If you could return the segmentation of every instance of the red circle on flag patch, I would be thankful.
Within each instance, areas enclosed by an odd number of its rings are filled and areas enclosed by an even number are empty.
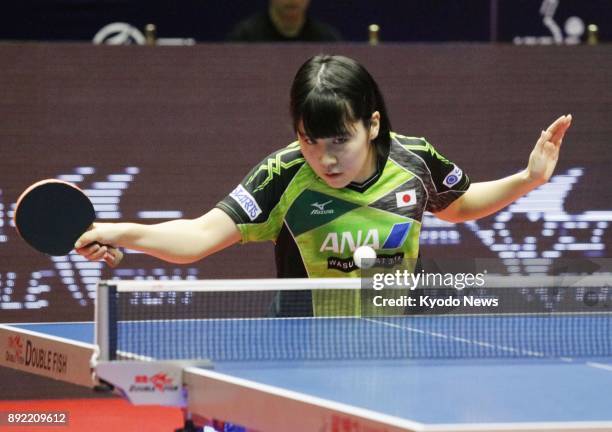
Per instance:
[[[411,196],[409,194],[405,194],[402,198],[403,202],[407,203],[411,200]]]

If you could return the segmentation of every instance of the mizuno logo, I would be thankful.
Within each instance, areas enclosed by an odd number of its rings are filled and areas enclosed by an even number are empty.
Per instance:
[[[326,202],[321,204],[317,203],[316,202],[311,204],[311,206],[315,207],[320,210],[323,211],[325,206],[332,202],[332,200],[330,200]]]
[[[335,210],[331,209],[325,209],[325,205],[326,206],[332,202],[334,200],[329,200],[329,201],[322,203],[315,202],[310,205],[316,208],[312,210],[310,214],[313,215],[333,214]]]

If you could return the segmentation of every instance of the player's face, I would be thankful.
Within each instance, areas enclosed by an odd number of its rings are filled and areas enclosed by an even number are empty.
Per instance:
[[[333,188],[342,188],[353,182],[363,182],[374,174],[376,167],[376,151],[371,141],[377,137],[379,126],[379,113],[375,112],[372,117],[370,129],[366,129],[361,120],[351,125],[350,135],[317,139],[313,140],[305,136],[302,124],[298,129],[298,138],[302,152],[307,162],[317,175]]]

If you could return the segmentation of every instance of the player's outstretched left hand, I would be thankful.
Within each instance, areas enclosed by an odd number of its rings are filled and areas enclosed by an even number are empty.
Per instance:
[[[530,179],[535,182],[543,184],[547,182],[553,174],[559,155],[559,153],[563,138],[571,124],[572,118],[571,113],[560,117],[553,122],[546,130],[542,132],[533,150],[530,155],[527,171]]]

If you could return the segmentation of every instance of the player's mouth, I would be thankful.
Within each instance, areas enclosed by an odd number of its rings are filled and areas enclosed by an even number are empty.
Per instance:
[[[326,172],[325,175],[325,177],[334,178],[342,175],[342,173]]]
[[[326,173],[324,174],[325,178],[330,179],[335,179],[341,176],[343,174],[341,173]]]

